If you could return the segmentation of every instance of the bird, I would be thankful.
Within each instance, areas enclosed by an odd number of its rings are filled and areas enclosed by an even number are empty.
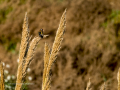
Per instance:
[[[44,35],[43,34],[43,29],[40,29],[39,35],[42,39]]]
[[[44,35],[43,33],[43,29],[40,29],[39,35],[41,38],[45,38],[49,36],[50,35]]]

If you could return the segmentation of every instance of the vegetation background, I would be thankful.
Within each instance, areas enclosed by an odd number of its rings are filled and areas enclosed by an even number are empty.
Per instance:
[[[18,63],[17,62],[19,51],[21,38],[23,19],[26,11],[28,12],[30,35],[37,36],[40,29],[43,28],[45,34],[49,34],[49,37],[40,41],[38,46],[33,60],[30,66],[31,71],[26,75],[30,75],[32,77],[32,81],[29,81],[34,84],[27,87],[31,90],[40,90],[42,83],[43,65],[43,61],[44,49],[45,42],[49,43],[51,48],[58,27],[60,18],[64,10],[67,8],[67,18],[66,16],[67,21],[65,34],[61,49],[57,59],[52,68],[52,85],[51,90],[84,90],[90,77],[92,84],[92,89],[100,89],[100,87],[105,81],[108,89],[117,89],[117,73],[120,66],[120,0],[0,0],[0,60],[10,65],[9,72],[10,74],[14,74],[16,77]]]

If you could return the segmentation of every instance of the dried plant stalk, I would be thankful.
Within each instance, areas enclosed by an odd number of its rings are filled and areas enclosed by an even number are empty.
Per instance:
[[[88,82],[86,90],[91,90],[91,84],[90,79],[89,77],[89,82]]]
[[[25,57],[26,50],[28,46],[29,38],[29,34],[28,21],[27,13],[26,12],[23,24],[23,28],[22,35],[21,43],[19,57],[19,65]]]
[[[50,90],[50,89],[51,85],[50,87],[51,79],[50,77],[46,82],[42,89],[43,90]]]
[[[52,65],[55,60],[56,60],[58,52],[60,49],[61,42],[62,42],[65,29],[66,25],[66,10],[65,10],[61,18],[60,22],[56,35],[53,45],[52,50],[50,55],[49,64],[47,70],[47,76],[49,76],[49,73]]]
[[[23,26],[22,37],[20,49],[19,58],[19,63],[17,73],[17,77],[15,90],[20,90],[21,89],[23,80],[26,74],[27,69],[33,58],[36,47],[37,46],[39,41],[40,41],[41,37],[35,37],[30,43],[31,37],[29,37],[29,33],[28,22],[27,12],[25,15]],[[42,34],[44,38],[48,36],[49,35],[46,35]]]
[[[5,90],[4,83],[4,73],[3,64],[4,63],[0,62],[0,71],[1,77],[0,84],[1,90]]]
[[[22,80],[23,78],[22,73],[23,69],[22,71],[23,67],[23,63],[25,59],[25,56],[27,52],[26,53],[27,50],[29,38],[29,32],[28,23],[27,12],[25,15],[23,26],[22,36],[20,49],[19,58],[19,63],[17,73],[17,77],[15,90],[20,90],[22,85]]]
[[[56,59],[58,53],[60,49],[61,43],[62,42],[65,29],[66,25],[66,10],[65,10],[61,18],[60,22],[56,35],[53,45],[52,50],[50,55],[49,51],[50,51],[47,44],[45,44],[45,48],[44,61],[44,66],[43,79],[42,90],[49,90],[50,88],[50,81],[51,83],[50,75],[50,71],[53,63]]]
[[[38,45],[38,41],[39,42],[41,38],[39,37],[35,37],[31,42],[29,47],[27,55],[23,69],[23,77],[25,77],[26,72],[29,65],[33,58],[36,47]]]
[[[117,76],[118,84],[118,90],[120,90],[120,68],[119,68]]]
[[[47,43],[45,43],[44,56],[44,65],[43,78],[42,88],[43,88],[44,88],[45,84],[46,83],[44,82],[48,82],[48,86],[51,86],[49,84],[49,79],[47,79],[51,77],[47,77],[47,74],[46,76],[47,73],[46,74],[47,71],[49,61],[50,55],[50,49]],[[48,90],[48,88],[46,89]],[[41,89],[43,90],[44,90],[44,89]],[[48,80],[48,81],[47,81],[47,80]]]
[[[103,85],[102,85],[100,90],[106,90],[106,86],[105,81]]]
[[[20,89],[22,85],[22,79],[25,77],[27,69],[29,65],[32,60],[34,55],[35,49],[38,43],[41,38],[39,37],[35,37],[31,42],[29,48],[28,47],[28,52],[26,58],[25,57],[25,62],[23,62],[19,65],[22,67],[22,70],[18,72],[22,72],[20,73],[22,74],[20,80],[21,78],[21,82],[17,82],[17,85],[16,90],[20,90]],[[23,64],[22,63],[24,63],[24,67]],[[20,69],[19,68],[19,70],[20,70]]]

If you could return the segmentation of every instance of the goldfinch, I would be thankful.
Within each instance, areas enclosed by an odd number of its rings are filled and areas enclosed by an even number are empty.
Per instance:
[[[41,38],[45,38],[49,36],[50,35],[44,35],[43,33],[43,29],[40,29],[39,35]]]

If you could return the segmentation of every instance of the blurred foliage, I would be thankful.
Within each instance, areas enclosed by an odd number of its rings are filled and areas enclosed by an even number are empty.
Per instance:
[[[10,75],[9,73],[7,74],[5,74],[5,79],[6,77],[5,82],[5,90],[15,90],[16,82],[16,77],[14,75]],[[28,88],[27,84],[23,84],[22,86],[22,90],[28,90]]]
[[[110,15],[108,17],[106,21],[102,24],[105,28],[105,30],[108,34],[110,41],[115,44],[116,47],[119,51],[120,49],[120,11],[116,10],[117,11],[112,11]]]
[[[4,80],[5,86],[5,90],[15,90],[16,83],[16,79],[17,77],[16,76],[9,73],[10,72],[9,69],[10,71],[12,67],[10,66],[11,65],[3,62],[4,68]],[[23,82],[22,89],[23,90],[28,90],[28,86],[26,86],[30,83],[26,83],[28,82],[30,82],[25,79],[26,82],[24,84]]]
[[[5,49],[8,51],[12,51],[10,52],[15,53],[16,46],[16,42],[11,41],[7,44],[6,43]]]
[[[120,11],[112,11],[112,12],[108,18],[111,20],[109,21],[111,21],[115,24],[120,23]]]
[[[101,78],[102,77],[104,82],[108,81],[107,80],[107,76],[106,78],[105,74],[101,74]]]
[[[7,0],[0,0],[0,4],[1,4],[5,1]]]
[[[10,75],[8,76],[9,77],[9,79],[7,77],[5,77],[6,79],[5,79],[5,90],[15,90],[15,83],[16,82],[15,79],[12,78],[12,76],[14,76],[15,77],[14,75]],[[6,75],[5,75],[6,76]]]
[[[45,1],[52,2],[56,2],[61,3],[66,0],[47,0]]]
[[[7,18],[7,16],[13,9],[13,8],[9,6],[10,7],[0,9],[0,23],[4,22]]]
[[[11,40],[11,39],[6,38],[5,36],[2,36],[0,37],[0,43],[5,47],[6,50],[8,51],[10,51],[14,53],[15,52],[16,44],[17,44],[17,41],[16,40]],[[13,9],[11,6],[5,7],[0,9],[0,23],[4,23],[7,18],[7,16]],[[2,1],[6,1],[6,0],[1,0],[0,2],[2,2]],[[8,1],[8,0],[7,0]]]
[[[20,0],[19,3],[19,5],[25,4],[27,0]]]
[[[7,38],[3,37],[0,38],[0,43],[2,43],[2,44],[6,50],[14,53],[16,48],[17,40],[8,40]]]
[[[120,23],[120,11],[112,11],[110,15],[109,15],[107,19],[102,25],[106,28],[107,28],[108,24],[112,23],[114,25]]]
[[[23,84],[22,86],[22,90],[28,90],[28,88],[27,84]]]
[[[0,0],[0,4],[1,4],[5,2],[10,2],[10,0]]]

